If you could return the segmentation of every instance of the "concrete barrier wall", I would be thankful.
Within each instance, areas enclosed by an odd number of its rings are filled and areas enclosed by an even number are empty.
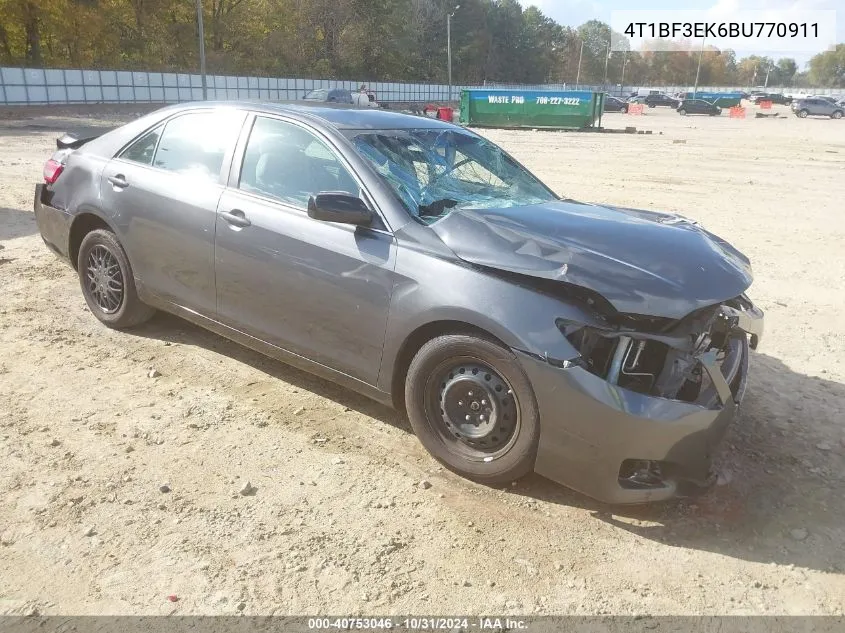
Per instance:
[[[84,104],[89,103],[171,103],[204,99],[200,74],[76,69],[44,69],[1,67],[0,72],[0,105]],[[523,85],[489,83],[485,86],[453,86],[451,96],[447,85],[433,84],[307,79],[206,75],[207,100],[252,99],[278,101],[301,99],[307,91],[317,88],[338,88],[357,91],[362,84],[375,93],[378,101],[415,103],[459,101],[461,90],[468,87],[531,90],[579,90],[602,91],[617,95],[626,95],[636,90],[636,86],[603,86],[563,84]],[[665,86],[652,88],[670,93],[692,90],[692,86]],[[845,94],[841,89],[815,89],[806,91],[811,94]],[[702,86],[701,91],[735,91],[743,88]],[[772,88],[771,92],[782,92],[790,89]]]
[[[17,105],[108,103],[171,103],[203,99],[202,78],[199,74],[70,69],[31,69],[2,67],[0,71],[0,105]],[[449,89],[447,85],[339,80],[326,80],[206,75],[207,100],[255,99],[278,101],[301,99],[307,91],[317,88],[338,88],[357,91],[362,84],[375,93],[378,100],[388,102],[421,102],[449,100]],[[453,100],[459,100],[462,86],[452,86]]]

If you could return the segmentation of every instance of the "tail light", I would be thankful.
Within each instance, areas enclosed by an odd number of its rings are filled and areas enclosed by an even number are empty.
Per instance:
[[[64,169],[64,165],[53,158],[50,158],[46,163],[43,170],[43,175],[44,179],[47,184],[54,184]]]

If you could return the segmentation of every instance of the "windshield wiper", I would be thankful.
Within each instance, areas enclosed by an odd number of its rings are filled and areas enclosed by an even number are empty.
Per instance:
[[[418,205],[418,212],[419,216],[438,216],[442,214],[445,209],[454,207],[460,202],[453,199],[438,199],[426,205]]]

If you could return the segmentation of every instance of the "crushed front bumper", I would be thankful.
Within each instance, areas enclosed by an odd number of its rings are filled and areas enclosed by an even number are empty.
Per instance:
[[[746,387],[749,359],[748,336],[741,335],[729,370],[724,362],[718,366],[714,355],[705,355],[700,359],[718,394],[715,404],[710,407],[638,393],[613,384],[577,365],[562,368],[521,352],[516,352],[533,386],[540,413],[541,431],[535,470],[539,474],[603,502],[614,504],[633,504],[655,502],[693,494],[712,483],[711,460],[730,423],[736,416]],[[624,465],[632,462],[659,463],[661,475],[658,482],[648,486],[632,485],[620,475]],[[763,314],[753,306],[748,310],[737,311],[737,329],[750,336],[754,348],[762,337]]]

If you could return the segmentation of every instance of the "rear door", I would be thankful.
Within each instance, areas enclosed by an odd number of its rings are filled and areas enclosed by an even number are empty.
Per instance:
[[[221,199],[217,216],[215,264],[219,320],[257,338],[320,363],[370,384],[375,384],[380,366],[389,305],[394,281],[396,246],[394,237],[380,217],[371,228],[321,222],[306,215],[309,196],[324,191],[345,191],[369,200],[361,184],[330,139],[294,120],[257,115],[248,137],[233,166],[230,184]]]
[[[209,316],[214,315],[216,304],[214,281],[214,235],[217,205],[224,188],[225,177],[246,113],[235,109],[191,111],[177,115],[138,138],[107,164],[102,177],[101,190],[104,207],[111,212],[122,231],[122,241],[135,275],[144,289],[166,300]]]

